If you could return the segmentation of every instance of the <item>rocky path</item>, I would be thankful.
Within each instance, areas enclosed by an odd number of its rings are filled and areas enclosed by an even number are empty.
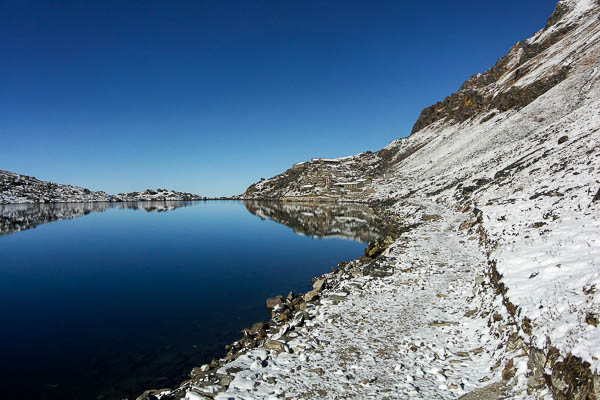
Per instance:
[[[485,309],[494,301],[489,290],[485,290],[484,269],[487,261],[478,242],[457,229],[466,216],[432,204],[422,204],[430,218],[417,228],[405,234],[372,263],[354,261],[338,272],[327,275],[326,286],[318,301],[309,303],[306,311],[310,319],[288,332],[270,337],[266,347],[254,349],[220,368],[218,373],[232,379],[226,391],[211,393],[211,387],[190,387],[185,397],[189,399],[214,398],[218,399],[319,398],[412,398],[435,399],[456,398],[501,379],[500,362],[493,350],[500,348],[501,339],[490,335],[492,322],[503,318],[490,315]],[[498,357],[505,357],[509,352],[498,350]]]

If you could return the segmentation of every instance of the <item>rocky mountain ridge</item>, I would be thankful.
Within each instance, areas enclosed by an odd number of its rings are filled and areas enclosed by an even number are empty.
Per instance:
[[[136,201],[146,201],[159,200],[163,201],[186,200],[204,200],[208,198],[199,195],[165,189],[148,189],[143,192],[120,193],[116,195],[111,195],[101,191],[93,191],[80,187],[38,180],[34,177],[19,174],[12,172],[0,170],[0,204],[23,203],[60,203],[69,202],[73,203],[82,202],[113,202]]]
[[[570,67],[568,63],[556,66],[542,78],[530,83],[526,81],[520,82],[522,77],[526,76],[528,71],[536,68],[536,64],[540,60],[533,60],[566,36],[575,27],[571,22],[563,19],[570,11],[570,5],[566,2],[559,2],[543,29],[530,39],[517,42],[506,55],[500,58],[495,65],[483,73],[475,74],[466,81],[457,92],[452,94],[445,99],[423,110],[413,127],[411,133],[415,133],[434,122],[442,120],[462,122],[486,112],[493,112],[486,118],[491,118],[492,113],[501,113],[509,110],[522,108],[566,78]]]

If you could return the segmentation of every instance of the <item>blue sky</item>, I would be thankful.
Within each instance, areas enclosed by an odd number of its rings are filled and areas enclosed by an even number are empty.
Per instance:
[[[451,94],[473,73],[481,72],[493,65],[513,44],[542,28],[555,5],[555,0],[506,0],[502,2],[463,1],[459,2],[343,1],[64,1],[2,0],[0,4],[0,168],[56,182],[74,184],[112,193],[165,187],[212,196],[237,194],[262,177],[270,177],[290,167],[293,163],[316,157],[332,157],[377,150],[396,138],[407,136],[421,109]]]

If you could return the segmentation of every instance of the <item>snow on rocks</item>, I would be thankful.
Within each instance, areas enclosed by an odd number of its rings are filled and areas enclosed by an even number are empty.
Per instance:
[[[70,203],[95,202],[152,201],[187,200],[205,200],[207,197],[165,189],[148,190],[141,192],[121,193],[117,195],[110,195],[101,191],[92,191],[88,189],[70,185],[58,184],[39,180],[34,177],[22,175],[7,171],[0,170],[0,204],[31,203]]]
[[[13,203],[28,203],[71,202],[112,201],[114,201],[114,197],[103,192],[96,192],[80,187],[68,185],[62,185],[49,182],[41,181],[33,177],[22,175],[7,171],[0,170],[0,204]]]
[[[489,351],[499,347],[503,339],[492,334],[488,325],[493,318],[491,312],[494,300],[486,290],[480,290],[487,258],[476,242],[467,240],[464,232],[457,232],[455,227],[465,216],[425,201],[421,206],[428,215],[439,215],[403,235],[404,240],[395,242],[375,259],[366,257],[338,267],[338,271],[327,274],[313,282],[319,297],[307,302],[303,322],[283,324],[277,333],[267,335],[263,346],[246,351],[230,362],[224,362],[215,373],[230,376],[230,382],[214,399],[328,398],[455,398],[481,386],[486,382],[501,382],[503,365],[509,353]],[[179,390],[188,393],[203,393],[184,384]],[[377,273],[384,264],[393,268],[394,273]],[[282,302],[280,298],[270,303],[274,310]]]

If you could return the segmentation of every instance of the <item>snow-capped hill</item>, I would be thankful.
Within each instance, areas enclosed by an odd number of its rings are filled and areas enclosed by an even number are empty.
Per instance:
[[[159,189],[161,188],[155,190],[147,189],[143,192],[119,193],[116,197],[121,201],[158,201],[181,200],[202,200],[207,198],[195,194],[184,192],[180,192],[167,189]]]
[[[374,177],[378,176],[377,169],[384,158],[380,153],[365,152],[357,155],[332,159],[314,158],[310,161],[295,164],[289,169],[276,177],[258,182],[250,186],[241,197],[245,199],[254,199],[252,198],[309,201],[316,199],[324,201],[364,201],[367,193]]]
[[[159,200],[163,201],[170,200],[201,200],[206,198],[198,195],[164,189],[153,190],[149,189],[143,192],[121,193],[117,195],[110,195],[102,191],[93,191],[80,187],[38,180],[34,177],[18,174],[13,172],[0,170],[0,204],[23,203],[69,203],[87,202],[142,201]]]
[[[519,42],[488,71],[474,75],[462,85],[459,91],[449,96],[444,100],[424,109],[415,123],[410,137],[394,141],[378,152],[367,152],[337,159],[314,159],[308,162],[294,164],[292,168],[276,176],[251,185],[241,197],[247,199],[258,198],[281,199],[287,200],[368,201],[381,197],[381,193],[375,197],[379,183],[389,181],[393,169],[401,163],[404,176],[413,165],[402,161],[413,159],[413,154],[424,152],[429,155],[431,148],[442,145],[451,158],[453,149],[459,142],[448,137],[449,131],[438,134],[442,128],[466,124],[476,126],[492,121],[494,126],[527,106],[569,77],[588,71],[595,61],[600,37],[599,11],[600,3],[595,0],[564,0],[559,3],[544,27],[531,38]],[[538,116],[536,126],[547,125],[552,119],[565,113],[564,108],[545,117]],[[385,197],[394,197],[395,191],[391,191]],[[435,163],[438,159],[432,158],[427,163]],[[410,192],[404,187],[404,194]]]
[[[91,191],[85,188],[70,185],[58,184],[39,180],[34,177],[19,174],[8,171],[0,170],[0,203],[40,203],[63,202],[82,202],[105,201],[116,201],[115,197],[107,194],[101,191]]]

